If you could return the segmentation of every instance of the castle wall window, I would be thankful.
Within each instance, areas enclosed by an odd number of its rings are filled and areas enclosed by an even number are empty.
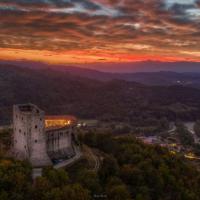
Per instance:
[[[39,126],[35,125],[35,129],[39,128],[37,127]]]
[[[37,140],[35,140],[35,143],[37,143]]]

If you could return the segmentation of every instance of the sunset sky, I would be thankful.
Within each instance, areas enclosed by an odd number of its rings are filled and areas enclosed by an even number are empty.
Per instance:
[[[141,61],[151,60],[156,61],[181,61],[200,62],[200,0],[0,0],[0,60],[17,60],[40,61],[49,63],[68,64],[74,63],[78,64],[93,63],[115,63]]]

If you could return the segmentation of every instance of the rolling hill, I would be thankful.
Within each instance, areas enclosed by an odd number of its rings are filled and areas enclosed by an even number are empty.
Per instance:
[[[0,65],[15,65],[34,70],[45,69],[49,69],[58,71],[70,74],[73,76],[77,76],[85,78],[93,79],[101,81],[109,81],[117,79],[120,80],[131,81],[140,83],[153,86],[155,85],[162,86],[179,85],[192,87],[196,88],[200,88],[200,73],[196,72],[185,72],[179,73],[175,71],[160,71],[148,72],[126,73],[112,73],[100,71],[92,69],[71,66],[53,65],[46,64],[42,63],[32,62],[10,62],[4,62],[0,61]],[[155,63],[151,63],[150,68],[151,70],[151,65],[155,64],[156,67],[159,64]],[[173,70],[174,69],[169,67],[169,69]],[[185,66],[184,62],[182,66]],[[198,64],[194,65],[198,67]],[[142,72],[142,68],[141,66],[141,70]]]
[[[0,65],[0,89],[1,93],[0,98],[0,119],[1,123],[9,122],[11,119],[12,105],[15,104],[31,102],[36,104],[50,114],[72,114],[79,117],[90,118],[96,118],[106,120],[129,121],[133,123],[140,123],[145,122],[146,119],[158,119],[165,117],[172,119],[179,118],[189,120],[200,117],[200,90],[193,88],[185,87],[176,85],[174,86],[147,86],[140,83],[133,82],[122,80],[117,80],[113,79],[106,81],[95,80],[88,77],[84,77],[77,74],[70,73],[67,71],[42,68],[38,69],[33,69],[10,65]]]

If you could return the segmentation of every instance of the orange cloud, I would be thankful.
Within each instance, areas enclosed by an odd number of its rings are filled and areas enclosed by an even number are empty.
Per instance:
[[[149,0],[143,4],[140,0],[131,1],[133,0],[77,0],[66,2],[62,0],[50,1],[37,0],[33,1],[23,0],[1,0],[0,5],[0,59],[20,60],[22,59],[46,62],[51,63],[84,63],[107,62],[128,62],[144,60],[175,61],[200,61],[199,53],[200,51],[200,28],[198,20],[190,14],[196,16],[200,10],[197,3],[188,3],[183,5],[177,0],[176,3],[168,5],[166,0]]]

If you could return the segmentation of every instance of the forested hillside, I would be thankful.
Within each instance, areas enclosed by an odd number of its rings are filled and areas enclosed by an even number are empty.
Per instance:
[[[150,118],[160,118],[164,116],[170,119],[174,119],[179,118],[183,120],[191,120],[200,116],[200,90],[192,88],[188,88],[180,86],[171,86],[167,87],[155,86],[147,86],[133,82],[129,82],[120,80],[115,80],[107,82],[103,82],[95,80],[73,76],[66,72],[46,69],[34,70],[12,66],[4,65],[0,67],[0,121],[3,123],[11,119],[12,105],[18,103],[25,103],[30,102],[36,104],[50,114],[73,114],[79,117],[90,118],[96,118],[106,120],[114,120],[127,121],[138,123]]]
[[[165,86],[178,85],[187,86],[195,88],[200,88],[200,73],[196,70],[190,66],[184,68],[185,64],[189,64],[190,63],[165,63],[165,68],[161,68],[156,65],[159,64],[155,62],[149,63],[145,63],[146,69],[148,66],[148,70],[143,71],[143,66],[138,66],[138,70],[134,71],[134,65],[132,66],[133,68],[129,73],[121,72],[106,72],[106,69],[104,68],[105,71],[99,71],[102,70],[102,66],[97,69],[99,70],[80,67],[77,66],[61,65],[48,64],[39,62],[32,62],[14,61],[6,62],[0,61],[0,66],[7,65],[15,65],[31,69],[50,69],[70,74],[74,76],[78,76],[80,77],[93,79],[101,81],[110,81],[115,79],[128,81],[132,81],[152,86],[158,85],[161,86]],[[178,72],[174,68],[178,65],[183,68],[182,72]],[[192,63],[198,70],[198,63]],[[154,67],[155,69],[151,71],[151,67]],[[107,68],[109,68],[109,64],[107,64]],[[170,66],[171,64],[175,67]],[[163,63],[158,63],[161,64]]]
[[[101,154],[101,161],[100,168],[96,171],[91,170],[84,158],[70,168],[56,170],[52,168],[47,168],[43,170],[43,176],[37,178],[33,183],[31,177],[31,167],[28,163],[13,160],[0,154],[0,199],[3,200],[81,200],[93,200],[101,198],[107,200],[195,200],[199,200],[200,192],[200,174],[195,167],[188,163],[183,157],[172,154],[167,150],[161,147],[145,145],[130,136],[116,138],[109,134],[102,133],[97,135],[94,131],[82,136],[81,142],[97,149]]]

